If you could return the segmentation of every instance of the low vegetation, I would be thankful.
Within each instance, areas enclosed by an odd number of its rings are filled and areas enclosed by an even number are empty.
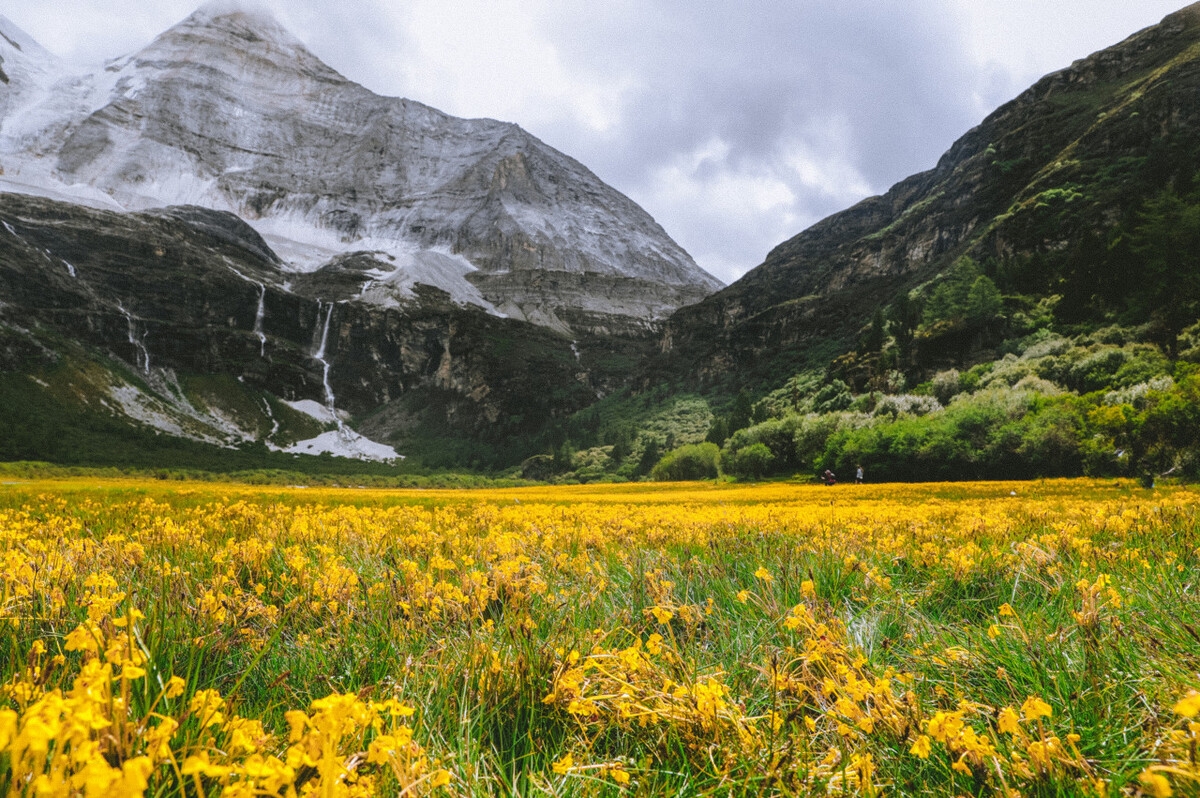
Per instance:
[[[468,492],[373,492],[89,480],[10,484],[0,496],[0,787],[8,795],[773,795],[1192,795],[1200,788],[1200,607],[1192,595],[1200,568],[1200,495],[1182,488],[1147,491],[1129,480],[986,483],[935,486],[639,485]]]
[[[705,433],[679,425],[667,436],[645,424],[652,411],[594,416],[602,421],[589,445],[615,433],[657,453],[706,440],[721,447],[721,473],[741,478],[854,472],[861,465],[874,480],[1019,479],[1059,476],[1133,476],[1148,482],[1161,476],[1200,478],[1200,287],[1193,239],[1200,240],[1200,191],[1183,178],[1136,207],[1101,240],[1085,235],[1064,251],[980,262],[965,256],[931,280],[895,297],[862,327],[855,348],[833,359],[825,369],[780,376],[774,390],[692,398],[705,404],[692,416],[712,419]],[[1070,215],[1082,201],[1077,192],[1050,192],[1031,207]],[[651,471],[628,467],[637,445],[615,450],[608,478],[635,478]],[[602,475],[573,473],[570,467],[558,471],[558,479],[596,479]],[[629,401],[598,406],[610,410],[631,407]]]

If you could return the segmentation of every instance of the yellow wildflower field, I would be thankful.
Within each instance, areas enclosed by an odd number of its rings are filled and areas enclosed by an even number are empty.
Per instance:
[[[1200,493],[1184,486],[1145,490],[1126,480],[869,486],[645,484],[459,491],[281,489],[228,484],[63,480],[0,486],[0,792],[20,796],[228,795],[883,795],[1194,795],[1200,792]]]

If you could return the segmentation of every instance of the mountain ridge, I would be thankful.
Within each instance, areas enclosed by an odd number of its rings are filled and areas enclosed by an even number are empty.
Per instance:
[[[1163,137],[1129,109],[1129,103],[1141,103],[1165,130],[1191,129],[1196,112],[1156,106],[1173,102],[1169,77],[1191,72],[1200,51],[1200,4],[1192,4],[1115,45],[1047,75],[960,137],[931,169],[901,180],[882,195],[868,198],[821,221],[772,249],[762,263],[730,286],[671,316],[659,345],[667,360],[694,363],[703,381],[719,380],[735,373],[760,381],[790,370],[818,367],[837,349],[848,347],[874,310],[888,305],[894,296],[936,276],[964,253],[983,259],[1013,258],[1030,241],[1033,249],[1050,249],[1056,242],[1028,238],[1019,226],[1029,221],[1040,194],[1069,182],[1080,167],[1070,153],[1086,139],[1093,161],[1127,147],[1134,158],[1146,158],[1150,143]],[[1121,213],[1120,198],[1097,197],[1096,215]],[[1107,91],[1118,97],[1102,109],[1092,105],[1106,102]]]

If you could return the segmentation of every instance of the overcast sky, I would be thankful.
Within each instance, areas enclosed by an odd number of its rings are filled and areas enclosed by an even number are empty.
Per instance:
[[[257,0],[327,63],[377,93],[415,99],[452,114],[516,122],[549,144],[571,155],[646,208],[701,266],[728,283],[761,262],[771,248],[822,218],[933,164],[955,139],[1044,74],[1118,41],[1186,4],[1181,0],[543,0]],[[200,5],[200,0],[0,0],[0,11],[51,51],[81,64],[91,64],[136,50]]]

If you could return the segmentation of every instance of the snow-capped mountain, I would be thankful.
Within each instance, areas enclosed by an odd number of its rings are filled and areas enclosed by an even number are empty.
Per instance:
[[[430,284],[488,311],[568,332],[617,332],[641,329],[721,287],[640,208],[578,163],[510,123],[455,118],[414,101],[378,96],[326,66],[267,13],[221,0],[203,7],[140,50],[88,74],[72,74],[7,20],[0,19],[0,188],[126,211],[185,204],[233,212],[251,224],[281,257],[284,271],[310,272],[350,252],[372,252],[378,267],[363,271],[358,301],[389,305],[411,298],[414,283]]]

